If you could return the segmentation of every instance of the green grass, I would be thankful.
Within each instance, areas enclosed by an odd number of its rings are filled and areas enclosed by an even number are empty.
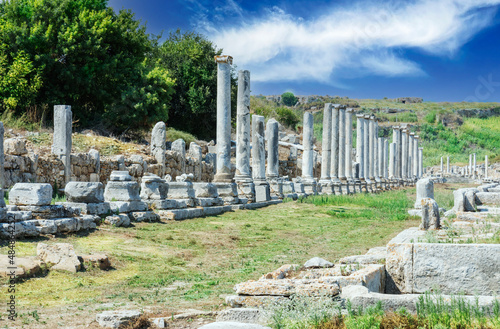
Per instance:
[[[166,133],[167,137],[167,141],[171,141],[172,142],[178,139],[182,139],[185,141],[186,145],[188,145],[192,142],[196,142],[197,138],[193,135],[189,133],[174,129],[175,128],[168,128]]]
[[[138,306],[157,305],[164,309],[174,311],[184,307],[212,309],[224,306],[221,295],[232,293],[235,284],[258,277],[285,264],[297,263],[302,264],[312,257],[317,256],[333,261],[345,256],[364,253],[370,248],[383,245],[402,230],[418,224],[416,220],[400,218],[393,214],[372,216],[361,212],[348,218],[336,216],[335,211],[340,207],[335,203],[320,204],[289,202],[253,211],[236,211],[217,216],[167,223],[135,223],[135,227],[127,228],[101,226],[99,230],[86,234],[72,234],[52,239],[51,243],[64,242],[73,244],[78,255],[92,252],[108,254],[115,270],[79,272],[75,274],[52,271],[45,277],[31,279],[19,284],[18,297],[21,306],[28,309],[40,304],[44,307],[84,303],[131,302]],[[343,198],[341,207],[360,209],[359,202],[369,202],[365,208],[376,207],[389,199],[407,198],[402,202],[393,204],[394,209],[410,202],[409,195],[402,191],[394,191],[361,200],[355,196]],[[36,255],[36,241],[17,241],[16,248],[18,256]],[[165,289],[174,284],[181,284],[171,290]],[[6,252],[6,246],[2,246],[0,252]]]
[[[347,315],[340,315],[341,307],[340,303],[324,297],[318,299],[304,296],[294,296],[289,300],[280,302],[272,307],[273,314],[270,325],[274,329],[360,329],[396,329],[400,328],[409,329],[421,329],[425,328],[442,329],[464,329],[487,328],[496,329],[500,328],[500,304],[497,300],[491,309],[486,309],[475,303],[470,303],[460,296],[453,296],[450,301],[446,301],[441,295],[424,294],[418,299],[416,315],[411,314],[402,308],[394,312],[384,312],[383,306],[381,302],[366,308],[353,308],[350,302],[346,301]]]

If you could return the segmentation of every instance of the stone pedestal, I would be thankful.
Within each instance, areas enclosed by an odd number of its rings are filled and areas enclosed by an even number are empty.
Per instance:
[[[54,131],[53,140],[52,153],[58,156],[62,161],[64,165],[65,179],[64,183],[68,183],[71,178],[71,159],[72,137],[72,115],[71,106],[65,105],[54,105]]]
[[[295,193],[294,183],[290,181],[286,180],[285,179],[282,183],[283,194],[285,198],[289,198],[295,200],[297,200],[298,196],[296,192]]]
[[[284,199],[283,186],[282,180],[278,179],[268,180],[268,181],[270,188],[271,198]]]
[[[219,196],[223,201],[225,205],[229,205],[241,203],[238,196],[238,192],[237,185],[236,183],[228,183],[214,182],[214,184],[217,188],[217,191]]]

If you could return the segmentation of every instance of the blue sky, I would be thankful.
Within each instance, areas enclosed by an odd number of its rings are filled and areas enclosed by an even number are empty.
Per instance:
[[[310,1],[299,0],[110,0],[109,5],[115,9],[131,9],[146,25],[150,33],[167,35],[170,30],[194,30],[205,35],[227,54],[233,56],[237,69],[247,69],[251,71],[252,93],[268,95],[291,91],[298,95],[338,95],[352,98],[421,97],[430,101],[500,101],[500,12],[500,0],[415,0],[411,1],[327,0]]]

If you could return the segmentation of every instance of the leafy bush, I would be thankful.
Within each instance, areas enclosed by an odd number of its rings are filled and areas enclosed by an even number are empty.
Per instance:
[[[289,92],[286,92],[281,95],[281,100],[284,105],[289,106],[294,106],[297,102],[298,100],[293,93]]]
[[[296,125],[300,122],[300,117],[291,109],[283,107],[280,107],[275,110],[277,117],[276,119],[283,125],[290,128],[295,129]]]
[[[424,118],[424,121],[430,124],[434,124],[436,120],[436,111],[432,111],[428,113],[427,113]]]
[[[167,141],[174,141],[178,139],[183,139],[186,143],[186,145],[188,145],[192,142],[196,142],[197,138],[193,135],[189,133],[177,130],[173,128],[168,128],[166,133],[167,137],[166,136]]]

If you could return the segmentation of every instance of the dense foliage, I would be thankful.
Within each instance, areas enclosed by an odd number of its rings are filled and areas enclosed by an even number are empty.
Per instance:
[[[297,102],[298,100],[293,93],[289,92],[286,92],[281,95],[281,100],[284,105],[289,106],[294,106]]]
[[[175,80],[175,92],[171,103],[169,124],[177,129],[191,133],[200,138],[207,138],[214,137],[216,122],[217,69],[214,57],[222,54],[222,50],[217,48],[213,43],[197,33],[191,32],[182,33],[178,30],[170,35],[160,47],[159,54],[161,65],[169,70]],[[232,113],[235,114],[236,102],[236,81],[232,76]]]
[[[169,126],[203,137],[214,137],[216,122],[217,67],[213,57],[223,52],[202,36],[194,33],[172,33],[162,45],[158,43],[159,38],[146,33],[145,27],[136,20],[132,12],[125,10],[116,13],[109,7],[106,0],[7,0],[0,3],[0,112],[28,118],[33,121],[40,121],[51,116],[53,104],[71,104],[75,122],[81,127],[97,126],[116,133],[135,129],[148,128],[158,121],[167,121]],[[233,78],[233,93],[237,92]]]

